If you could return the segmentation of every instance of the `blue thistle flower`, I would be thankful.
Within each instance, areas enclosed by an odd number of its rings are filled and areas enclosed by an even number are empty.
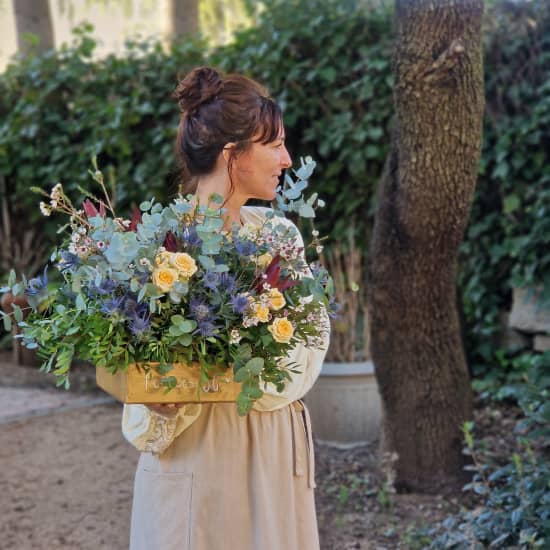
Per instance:
[[[245,256],[249,256],[255,254],[257,250],[257,245],[251,241],[240,239],[235,240],[235,248],[239,254]]]
[[[210,306],[205,302],[199,298],[194,297],[190,299],[191,317],[193,318],[199,323],[203,321],[210,321],[212,318],[212,310]]]
[[[105,300],[102,304],[100,310],[104,313],[108,315],[116,314],[121,312],[121,308],[123,303],[124,297],[116,297]]]
[[[47,291],[47,285],[48,281],[47,274],[47,266],[46,266],[42,275],[43,276],[38,276],[29,280],[27,286],[24,291],[27,296],[36,296],[41,294],[45,291]]]
[[[135,317],[139,317],[145,315],[149,308],[146,303],[139,303],[135,295],[130,294],[124,297],[123,310],[126,316],[132,319]]]
[[[218,291],[218,285],[220,281],[220,277],[218,273],[210,271],[206,271],[203,276],[203,285],[207,288],[213,291]]]
[[[310,267],[312,274],[315,279],[320,278],[319,280],[320,284],[325,285],[328,281],[328,273],[322,264],[318,262],[313,262]]]
[[[329,304],[328,313],[329,317],[335,319],[339,319],[341,316],[342,305],[336,301],[335,297],[330,295],[329,300]]]
[[[132,317],[129,325],[131,333],[139,337],[150,330],[150,315],[144,315],[142,316],[136,315]]]
[[[112,293],[115,289],[117,285],[115,281],[109,278],[103,279],[99,285],[94,284],[90,289],[97,294],[102,295],[107,295]]]
[[[149,271],[145,271],[147,272],[140,273],[138,278],[139,282],[141,285],[145,285],[145,283],[147,283],[150,277],[150,273]]]
[[[233,308],[234,312],[241,314],[244,313],[249,304],[248,298],[243,294],[239,294],[231,297],[231,304]]]
[[[198,325],[193,334],[199,334],[204,337],[209,337],[215,335],[217,332],[217,328],[211,321],[205,320],[200,322],[199,320]]]
[[[202,240],[198,235],[195,226],[191,225],[184,228],[181,234],[181,238],[186,245],[198,247],[202,244]]]
[[[59,251],[60,260],[57,262],[56,267],[62,272],[69,271],[74,272],[80,262],[79,257],[75,254],[65,250]]]
[[[236,285],[236,281],[234,277],[228,273],[224,272],[225,273],[221,273],[220,280],[220,288],[231,293],[232,292],[234,291]]]

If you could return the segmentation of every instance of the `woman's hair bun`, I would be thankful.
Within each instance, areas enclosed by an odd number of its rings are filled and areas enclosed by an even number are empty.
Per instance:
[[[216,70],[209,67],[203,66],[194,69],[182,80],[178,84],[172,96],[177,100],[182,112],[192,113],[202,105],[216,98],[223,85],[223,81],[221,76]]]

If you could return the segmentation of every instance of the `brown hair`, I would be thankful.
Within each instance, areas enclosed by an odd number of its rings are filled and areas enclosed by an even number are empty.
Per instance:
[[[229,165],[229,173],[231,178],[231,166],[235,157],[249,147],[253,140],[265,144],[277,140],[282,124],[282,115],[280,107],[269,95],[266,89],[254,80],[239,74],[230,74],[223,76],[211,67],[197,67],[179,82],[173,94],[180,107],[181,114],[176,143],[176,152],[179,158],[182,172],[180,188],[183,193],[195,192],[197,176],[208,174],[214,169],[218,156],[228,142],[235,142],[236,146],[230,150]],[[231,180],[231,194],[235,188]]]

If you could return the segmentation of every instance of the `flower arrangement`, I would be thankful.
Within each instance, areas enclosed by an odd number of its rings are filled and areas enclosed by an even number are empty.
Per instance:
[[[41,276],[17,283],[13,273],[4,291],[25,295],[31,312],[26,319],[22,308],[14,306],[13,316],[21,328],[24,346],[35,348],[44,360],[42,370],[56,374],[58,384],[68,388],[71,362],[75,356],[115,373],[133,363],[156,363],[167,391],[177,384],[170,372],[174,363],[200,363],[201,380],[207,381],[220,367],[233,370],[234,380],[243,384],[236,403],[240,414],[246,414],[263,392],[260,386],[272,383],[279,392],[299,367],[284,361],[289,352],[298,342],[310,347],[322,347],[324,332],[329,330],[326,312],[333,311],[333,282],[321,264],[307,264],[303,242],[295,226],[284,217],[284,212],[293,212],[312,220],[323,201],[314,194],[306,201],[302,195],[316,163],[308,157],[295,172],[296,182],[287,174],[276,196],[276,210],[267,209],[265,222],[260,226],[234,224],[230,230],[224,230],[222,197],[213,194],[208,205],[196,205],[192,196],[178,196],[166,207],[152,200],[143,202],[130,219],[117,217],[94,158],[93,176],[105,196],[101,199],[89,194],[81,209],[75,208],[59,183],[48,193],[37,189],[50,200],[39,205],[44,215],[60,212],[70,217],[68,223],[59,230],[67,235],[62,245],[52,253],[51,260],[62,276],[62,282],[52,290],[48,284],[46,268]],[[320,252],[323,247],[315,229],[310,247]],[[3,314],[6,329],[11,324],[10,316]]]

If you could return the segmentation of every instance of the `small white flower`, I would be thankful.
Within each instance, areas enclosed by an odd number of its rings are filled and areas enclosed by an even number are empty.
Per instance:
[[[230,334],[229,344],[237,344],[241,341],[242,337],[238,329],[233,329]]]
[[[316,252],[319,254],[323,251],[323,247],[322,245],[318,245],[316,248]]]
[[[131,224],[131,220],[123,220],[123,222],[122,222],[125,227],[129,227]]]
[[[68,248],[68,251],[74,254],[78,253],[77,252],[76,246],[72,243],[71,243]]]
[[[62,185],[61,183],[57,183],[52,189],[50,196],[53,202],[57,203],[61,198],[62,189]],[[53,204],[51,205],[55,207],[56,205],[54,206]]]
[[[53,208],[51,209],[56,209],[58,205],[57,200],[52,199],[51,201],[50,199],[50,206]]]
[[[99,241],[95,244],[97,244],[97,248],[101,250],[105,248],[106,246],[105,242],[101,241]]]
[[[78,231],[81,235],[85,235],[86,233],[86,228],[82,226],[81,225],[78,229]]]
[[[76,243],[80,241],[81,237],[82,236],[78,233],[73,233],[71,237],[71,241],[74,243]]]
[[[312,236],[314,237],[318,237],[319,235],[319,231],[317,230],[312,230]]]
[[[78,246],[77,249],[77,253],[80,255],[84,255],[88,253],[88,247],[84,246]]]
[[[144,257],[139,260],[140,265],[143,266],[151,267],[151,262],[146,258]]]
[[[39,205],[41,213],[45,216],[50,216],[51,214],[51,210],[50,206],[45,203],[46,202],[41,201]]]
[[[128,263],[128,268],[131,269],[135,269],[135,267],[136,267],[134,263],[130,263],[129,265]]]

